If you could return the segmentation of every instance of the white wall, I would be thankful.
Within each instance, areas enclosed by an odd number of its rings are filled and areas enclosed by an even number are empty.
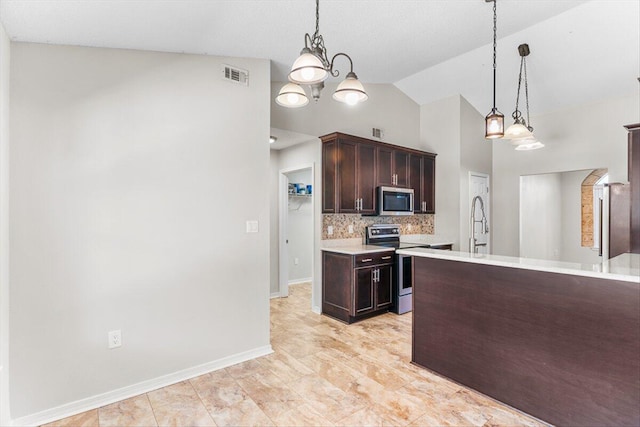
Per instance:
[[[8,425],[10,417],[9,404],[9,263],[9,116],[10,70],[10,42],[1,23],[0,25],[0,425]]]
[[[278,197],[279,185],[279,150],[270,150],[270,191],[269,195],[270,203],[270,293],[272,297],[279,296],[279,201]]]
[[[393,85],[387,84],[364,84],[370,99],[353,107],[333,100],[332,95],[337,85],[336,83],[327,83],[317,104],[312,98],[307,106],[295,109],[281,107],[275,103],[275,98],[284,83],[274,82],[271,87],[271,110],[272,114],[271,121],[272,127],[283,129],[319,137],[336,131],[372,139],[372,127],[384,129],[384,136],[381,140],[392,144],[415,148],[419,148],[420,107],[415,102]]]
[[[560,260],[560,254],[562,243],[562,183],[561,174],[553,173],[547,174],[524,176],[520,177],[520,235],[519,256],[525,258],[555,260]]]
[[[492,167],[492,144],[484,138],[484,127],[485,123],[484,116],[477,111],[465,98],[460,96],[460,201],[459,236],[460,248],[464,251],[468,250],[468,244],[470,236],[470,228],[469,224],[471,212],[469,189],[469,172],[475,172],[491,175]],[[490,206],[485,206],[486,211],[489,216],[489,227],[490,233],[493,228]],[[488,196],[491,197],[491,189]]]
[[[460,123],[460,96],[456,95],[433,103],[421,106],[420,113],[420,138],[423,149],[437,154],[436,165],[435,232],[439,235],[445,235],[455,240],[454,250],[458,250],[460,217],[460,158],[461,154],[460,139],[461,128]]]
[[[210,362],[269,351],[269,198],[269,61],[262,60],[13,43],[11,67],[11,155],[10,159],[11,295],[11,416],[20,417]],[[219,76],[224,62],[250,71],[250,87],[224,82]],[[107,350],[107,331],[122,329],[123,347]],[[245,234],[246,220],[259,220],[260,233]]]
[[[493,254],[517,256],[519,251],[519,176],[525,175],[589,169],[608,168],[611,182],[624,182],[627,178],[627,132],[623,125],[640,122],[640,107],[637,94],[631,94],[627,97],[605,100],[594,104],[582,105],[569,109],[532,117],[532,121],[536,135],[546,146],[539,150],[524,152],[515,151],[507,141],[493,141],[493,196],[492,200],[493,224]]]
[[[421,106],[420,133],[422,149],[436,153],[436,198],[435,233],[454,240],[454,250],[467,250],[466,242],[469,238],[469,221],[470,211],[469,188],[469,171],[491,174],[491,144],[484,141],[484,117],[460,95],[458,95]]]
[[[288,247],[288,266],[289,264],[288,277],[289,283],[298,283],[306,281],[312,277],[313,237],[313,206],[310,198],[290,197],[288,201],[288,227],[287,238],[289,242]],[[305,185],[312,184],[313,180],[311,174],[311,168],[299,171],[293,172],[286,174],[290,183],[300,183]]]

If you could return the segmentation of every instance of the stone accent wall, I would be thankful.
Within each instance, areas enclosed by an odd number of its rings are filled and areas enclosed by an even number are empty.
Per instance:
[[[430,214],[418,214],[414,215],[393,217],[389,216],[363,216],[359,214],[324,214],[322,217],[322,240],[333,239],[364,238],[365,234],[365,227],[374,224],[386,223],[387,224],[399,224],[403,235],[412,234],[434,234],[434,215]],[[327,232],[328,226],[333,226],[333,234],[328,236]],[[353,233],[348,232],[349,225],[353,225]]]
[[[593,204],[593,187],[600,178],[609,172],[607,169],[596,169],[583,180],[581,188],[581,242],[582,247],[594,247],[593,224],[594,219]]]

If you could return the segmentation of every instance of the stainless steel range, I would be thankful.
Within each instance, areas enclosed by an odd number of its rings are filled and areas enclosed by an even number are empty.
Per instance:
[[[398,314],[402,314],[412,310],[412,257],[400,255],[396,253],[394,257],[392,289],[393,305],[391,311]],[[365,244],[402,249],[420,247],[429,247],[429,244],[417,244],[400,242],[400,225],[396,224],[375,224],[366,228]]]

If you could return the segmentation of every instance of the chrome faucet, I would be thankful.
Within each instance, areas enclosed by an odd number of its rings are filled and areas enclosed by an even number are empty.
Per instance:
[[[488,224],[485,213],[483,199],[478,195],[473,198],[472,203],[471,215],[470,220],[470,229],[471,233],[469,241],[469,249],[471,253],[477,253],[478,247],[482,246],[486,246],[486,243],[477,243],[477,239],[475,237],[475,233],[476,223],[481,223],[482,227],[481,234],[485,234],[489,232]],[[480,206],[482,217],[479,221],[475,219],[475,215],[476,203],[478,200],[480,202]]]

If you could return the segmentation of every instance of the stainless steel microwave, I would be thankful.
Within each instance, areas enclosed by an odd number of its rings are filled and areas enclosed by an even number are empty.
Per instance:
[[[414,210],[414,190],[409,188],[387,187],[378,187],[378,200],[377,213],[378,215],[387,216],[412,215]]]

